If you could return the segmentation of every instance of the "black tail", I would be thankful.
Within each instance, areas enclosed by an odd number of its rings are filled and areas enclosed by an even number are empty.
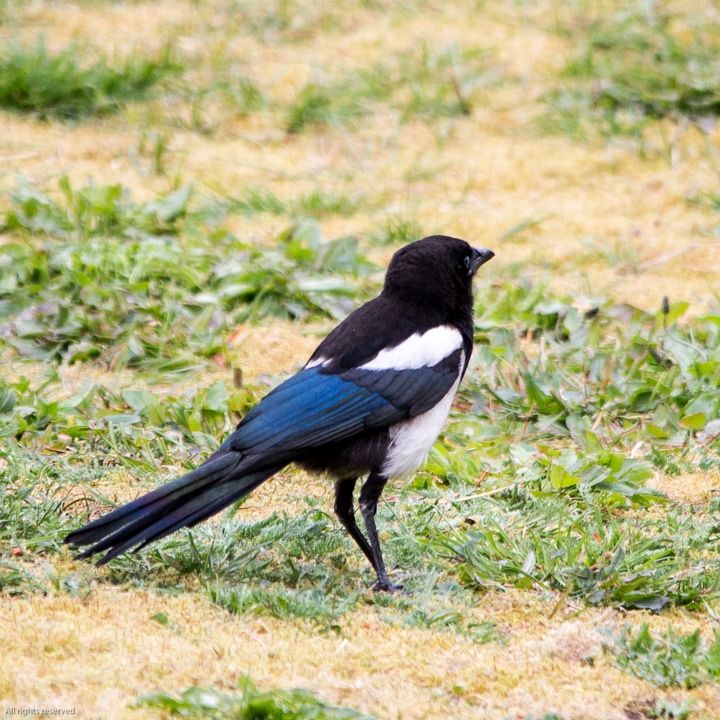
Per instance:
[[[67,535],[63,541],[76,546],[93,545],[77,557],[84,558],[106,550],[110,550],[96,564],[101,565],[122,554],[137,544],[139,549],[183,527],[190,527],[218,512],[248,494],[282,467],[273,467],[244,473],[242,466],[243,456],[233,451],[212,458],[191,472],[125,505]]]

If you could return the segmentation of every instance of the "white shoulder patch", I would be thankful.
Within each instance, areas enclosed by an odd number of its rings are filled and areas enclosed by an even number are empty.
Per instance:
[[[359,368],[365,370],[406,369],[415,369],[434,366],[455,351],[463,347],[463,339],[461,334],[455,327],[444,325],[433,328],[422,334],[415,333],[395,347],[381,350],[374,358]]]

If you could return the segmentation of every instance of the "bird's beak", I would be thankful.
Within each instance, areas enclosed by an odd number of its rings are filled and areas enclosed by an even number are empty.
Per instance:
[[[479,249],[473,248],[473,257],[469,269],[469,275],[473,276],[480,266],[481,266],[493,258],[495,254],[494,252],[488,249]]]

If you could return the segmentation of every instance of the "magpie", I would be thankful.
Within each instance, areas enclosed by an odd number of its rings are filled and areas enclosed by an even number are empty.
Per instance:
[[[457,388],[467,369],[473,345],[473,277],[479,267],[495,256],[491,250],[474,248],[461,239],[436,235],[410,243],[397,251],[390,261],[381,294],[349,315],[322,341],[300,372],[281,383],[250,410],[216,452],[193,471],[93,521],[66,536],[64,542],[77,546],[91,545],[77,557],[84,558],[107,550],[97,564],[101,565],[135,547],[138,550],[180,528],[191,527],[241,499],[292,461],[307,470],[326,473],[335,479],[335,514],[375,570],[374,590],[392,591],[374,522],[379,499],[388,479],[410,475],[423,463],[448,414]],[[365,536],[356,522],[352,496],[359,477],[367,475],[358,496],[366,531]]]

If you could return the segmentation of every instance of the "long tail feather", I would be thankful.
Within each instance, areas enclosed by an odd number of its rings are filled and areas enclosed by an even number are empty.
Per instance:
[[[248,494],[282,467],[274,467],[243,473],[242,454],[231,452],[213,458],[189,473],[121,507],[67,535],[63,542],[77,546],[92,545],[77,557],[84,558],[108,550],[105,556],[96,563],[100,566],[137,545],[142,547],[169,534],[182,527],[189,527],[207,518]]]

